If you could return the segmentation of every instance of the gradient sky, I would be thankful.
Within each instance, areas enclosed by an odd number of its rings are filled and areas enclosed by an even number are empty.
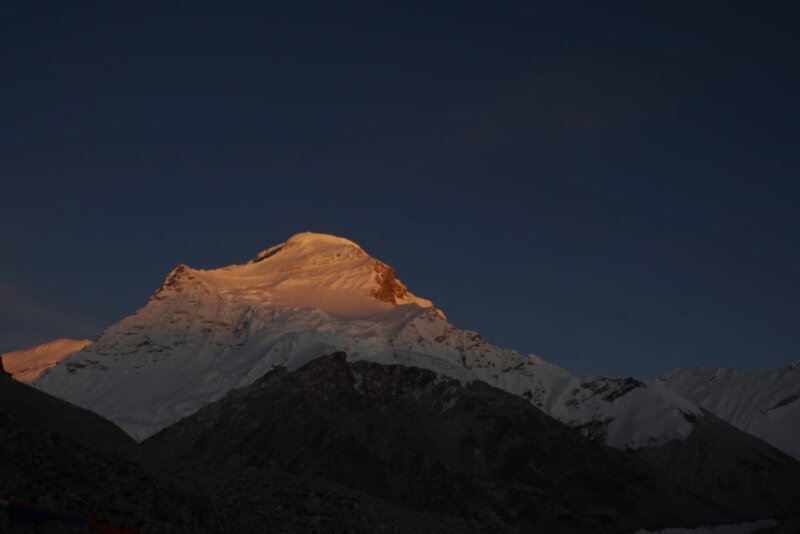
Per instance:
[[[142,305],[177,262],[207,269],[242,261],[302,230],[344,235],[393,267],[414,293],[433,300],[458,327],[476,330],[491,342],[540,355],[571,370],[647,377],[685,365],[778,366],[800,360],[800,253],[798,249],[800,174],[800,20],[791,2],[601,2],[453,3],[287,3],[282,7],[233,2],[32,2],[0,3],[0,353],[61,337],[91,337]]]

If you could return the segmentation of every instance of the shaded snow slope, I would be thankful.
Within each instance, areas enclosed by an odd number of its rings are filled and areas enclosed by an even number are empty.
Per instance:
[[[663,375],[658,379],[665,387],[695,403],[742,430],[762,439],[800,460],[800,362],[788,367],[774,369],[742,370],[711,367],[687,368]]]
[[[65,357],[86,347],[91,344],[90,340],[57,339],[31,348],[5,353],[1,355],[5,369],[15,379],[21,382],[30,383]]]
[[[478,379],[524,398],[551,415],[617,448],[637,447],[685,437],[692,431],[692,415],[701,415],[696,406],[655,383],[573,374],[537,358],[489,344],[476,333],[457,329],[428,301],[414,296],[395,278],[393,269],[369,256],[350,240],[305,232],[259,254],[252,262],[213,270],[198,270],[182,265],[174,269],[145,306],[108,329],[90,347],[71,355],[33,383],[36,387],[91,409],[115,422],[139,441],[236,389],[247,385],[278,365],[293,370],[327,352],[346,351],[349,359],[419,367],[467,382]]]

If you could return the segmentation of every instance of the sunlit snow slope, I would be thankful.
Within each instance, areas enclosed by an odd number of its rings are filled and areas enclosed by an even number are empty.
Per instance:
[[[91,340],[58,339],[47,343],[30,348],[6,353],[1,355],[6,371],[19,381],[26,383],[30,383],[51,367],[67,356],[82,349],[91,344]]]
[[[358,245],[345,239],[324,234],[302,233],[257,255],[250,263],[213,270],[198,270],[181,265],[174,269],[145,306],[105,331],[91,346],[65,359],[34,383],[36,387],[93,410],[115,422],[139,441],[228,393],[231,389],[248,385],[275,366],[285,366],[292,370],[323,354],[338,350],[347,352],[349,359],[421,367],[465,381],[481,380],[523,397],[557,418],[619,448],[636,447],[684,437],[692,431],[692,415],[700,415],[698,407],[665,389],[661,384],[571,374],[534,356],[492,346],[475,333],[456,329],[431,302],[414,296],[395,278],[393,269],[367,255]]]
[[[731,424],[766,441],[800,460],[800,361],[793,365],[785,368],[752,370],[747,371],[712,367],[686,368],[659,377],[659,381],[669,389],[694,402]]]

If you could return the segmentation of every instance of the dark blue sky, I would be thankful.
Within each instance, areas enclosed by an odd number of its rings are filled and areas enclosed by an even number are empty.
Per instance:
[[[526,2],[527,8],[497,3],[287,3],[281,8],[242,3],[30,2],[0,6],[0,352],[60,337],[90,337],[143,304],[176,262],[209,268],[242,261],[302,230],[324,231],[348,237],[394,267],[413,291],[442,307],[456,326],[480,331],[490,342],[536,354],[576,371],[649,376],[684,365],[779,366],[800,359],[800,253],[798,249],[800,173],[800,21],[791,3],[685,2]]]

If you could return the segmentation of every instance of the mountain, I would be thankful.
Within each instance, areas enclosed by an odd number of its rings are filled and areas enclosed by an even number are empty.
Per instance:
[[[572,374],[539,358],[490,345],[477,333],[456,329],[430,301],[415,296],[398,280],[392,268],[370,256],[350,240],[324,234],[302,233],[279,245],[266,249],[248,263],[211,270],[194,269],[182,264],[174,269],[144,307],[104,331],[93,344],[65,358],[32,383],[35,387],[103,415],[140,441],[238,388],[247,386],[277,366],[293,371],[322,354],[345,351],[350,361],[366,360],[384,364],[399,364],[427,369],[465,383],[480,380],[521,397],[548,414],[620,450],[658,444],[688,436],[701,412],[696,405],[667,390],[660,383]]]
[[[691,435],[683,441],[677,440],[656,446],[637,449],[633,454],[653,466],[668,479],[700,498],[724,511],[727,516],[735,518],[735,523],[767,518],[780,518],[795,526],[778,532],[796,532],[800,514],[800,462],[765,442],[707,413],[705,417],[698,419]]]
[[[578,431],[547,416],[525,400],[478,381],[466,385],[426,370],[397,365],[386,366],[364,361],[347,362],[344,352],[318,358],[290,373],[284,368],[274,369],[249,386],[236,390],[143,442],[144,450],[169,465],[184,462],[221,466],[231,470],[249,468],[328,478],[402,506],[448,514],[483,524],[496,531],[533,532],[633,532],[636,528],[695,523],[736,518],[719,512],[716,506],[664,481],[656,471],[625,453],[585,438]]]
[[[365,362],[347,363],[342,355],[318,358],[292,374],[276,368],[249,387],[237,390],[139,445],[111,423],[94,414],[36,390],[0,372],[0,497],[62,516],[98,520],[106,524],[146,533],[371,532],[452,533],[525,532],[626,532],[638,525],[662,526],[728,522],[734,517],[747,517],[748,501],[734,514],[719,505],[720,489],[708,484],[717,478],[694,474],[691,482],[715,491],[708,496],[691,494],[626,453],[610,449],[547,417],[524,400],[477,381],[467,385],[424,370]],[[754,487],[760,514],[772,491],[779,495],[767,516],[784,515],[800,502],[796,483],[787,488],[783,482],[796,480],[797,461],[768,454],[769,467],[753,464],[749,469],[763,480],[785,470],[774,486]],[[79,532],[60,522],[29,528],[11,528],[9,532]],[[727,493],[743,494],[733,466],[722,480]],[[683,470],[693,462],[692,454],[676,459]],[[718,446],[711,455],[731,456]]]
[[[90,444],[95,448],[110,452],[130,452],[136,443],[118,427],[91,411],[74,406],[64,401],[43,393],[12,378],[4,369],[5,360],[0,360],[0,409],[3,415],[3,422],[23,425],[32,430],[57,434],[76,443]]]
[[[158,496],[160,484],[153,476],[130,461],[137,446],[122,430],[92,412],[71,405],[12,379],[0,371],[0,435],[2,439],[0,450],[0,499],[17,501],[43,509],[77,517],[96,517],[118,527],[136,527],[137,523],[132,507],[143,511],[151,504],[147,495]],[[65,526],[61,532],[72,532]]]
[[[3,361],[5,368],[15,379],[25,383],[30,383],[67,356],[84,348],[91,344],[90,340],[57,339],[53,341],[27,349],[0,354],[0,357]]]
[[[742,430],[762,439],[800,460],[800,362],[787,367],[774,369],[741,370],[712,367],[703,367],[682,369],[660,376],[657,380],[670,390],[701,406],[718,417]]]
[[[119,428],[94,413],[69,404],[12,379],[3,372],[0,359],[0,501],[11,501],[36,510],[25,515],[40,521],[51,519],[43,525],[9,526],[5,513],[0,513],[0,531],[13,533],[48,532],[63,534],[87,531],[69,526],[89,520],[112,526],[101,532],[124,532],[113,528],[145,534],[166,534],[235,532],[239,534],[317,532],[322,531],[362,533],[393,532],[456,534],[489,531],[463,520],[392,505],[331,481],[315,477],[270,473],[260,470],[219,468],[194,464],[186,467],[158,463],[145,458],[139,446]]]
[[[390,268],[347,239],[305,232],[262,252],[247,263],[207,271],[178,265],[142,308],[104,331],[94,343],[60,361],[31,384],[110,419],[138,442],[151,438],[124,459],[145,470],[143,477],[161,477],[171,489],[157,498],[179,507],[176,531],[201,531],[191,525],[234,524],[243,533],[257,525],[292,523],[299,510],[308,529],[324,520],[357,531],[382,530],[463,532],[531,522],[527,503],[539,503],[535,524],[605,527],[610,524],[647,526],[648,517],[667,526],[798,516],[800,463],[755,437],[747,435],[667,388],[664,383],[573,374],[541,359],[491,345],[477,333],[459,330],[429,301],[413,295]],[[625,451],[610,451],[600,443],[576,440],[581,435]],[[422,496],[433,496],[434,508],[426,508]],[[390,527],[372,527],[388,518]],[[622,509],[643,511],[619,516]]]

